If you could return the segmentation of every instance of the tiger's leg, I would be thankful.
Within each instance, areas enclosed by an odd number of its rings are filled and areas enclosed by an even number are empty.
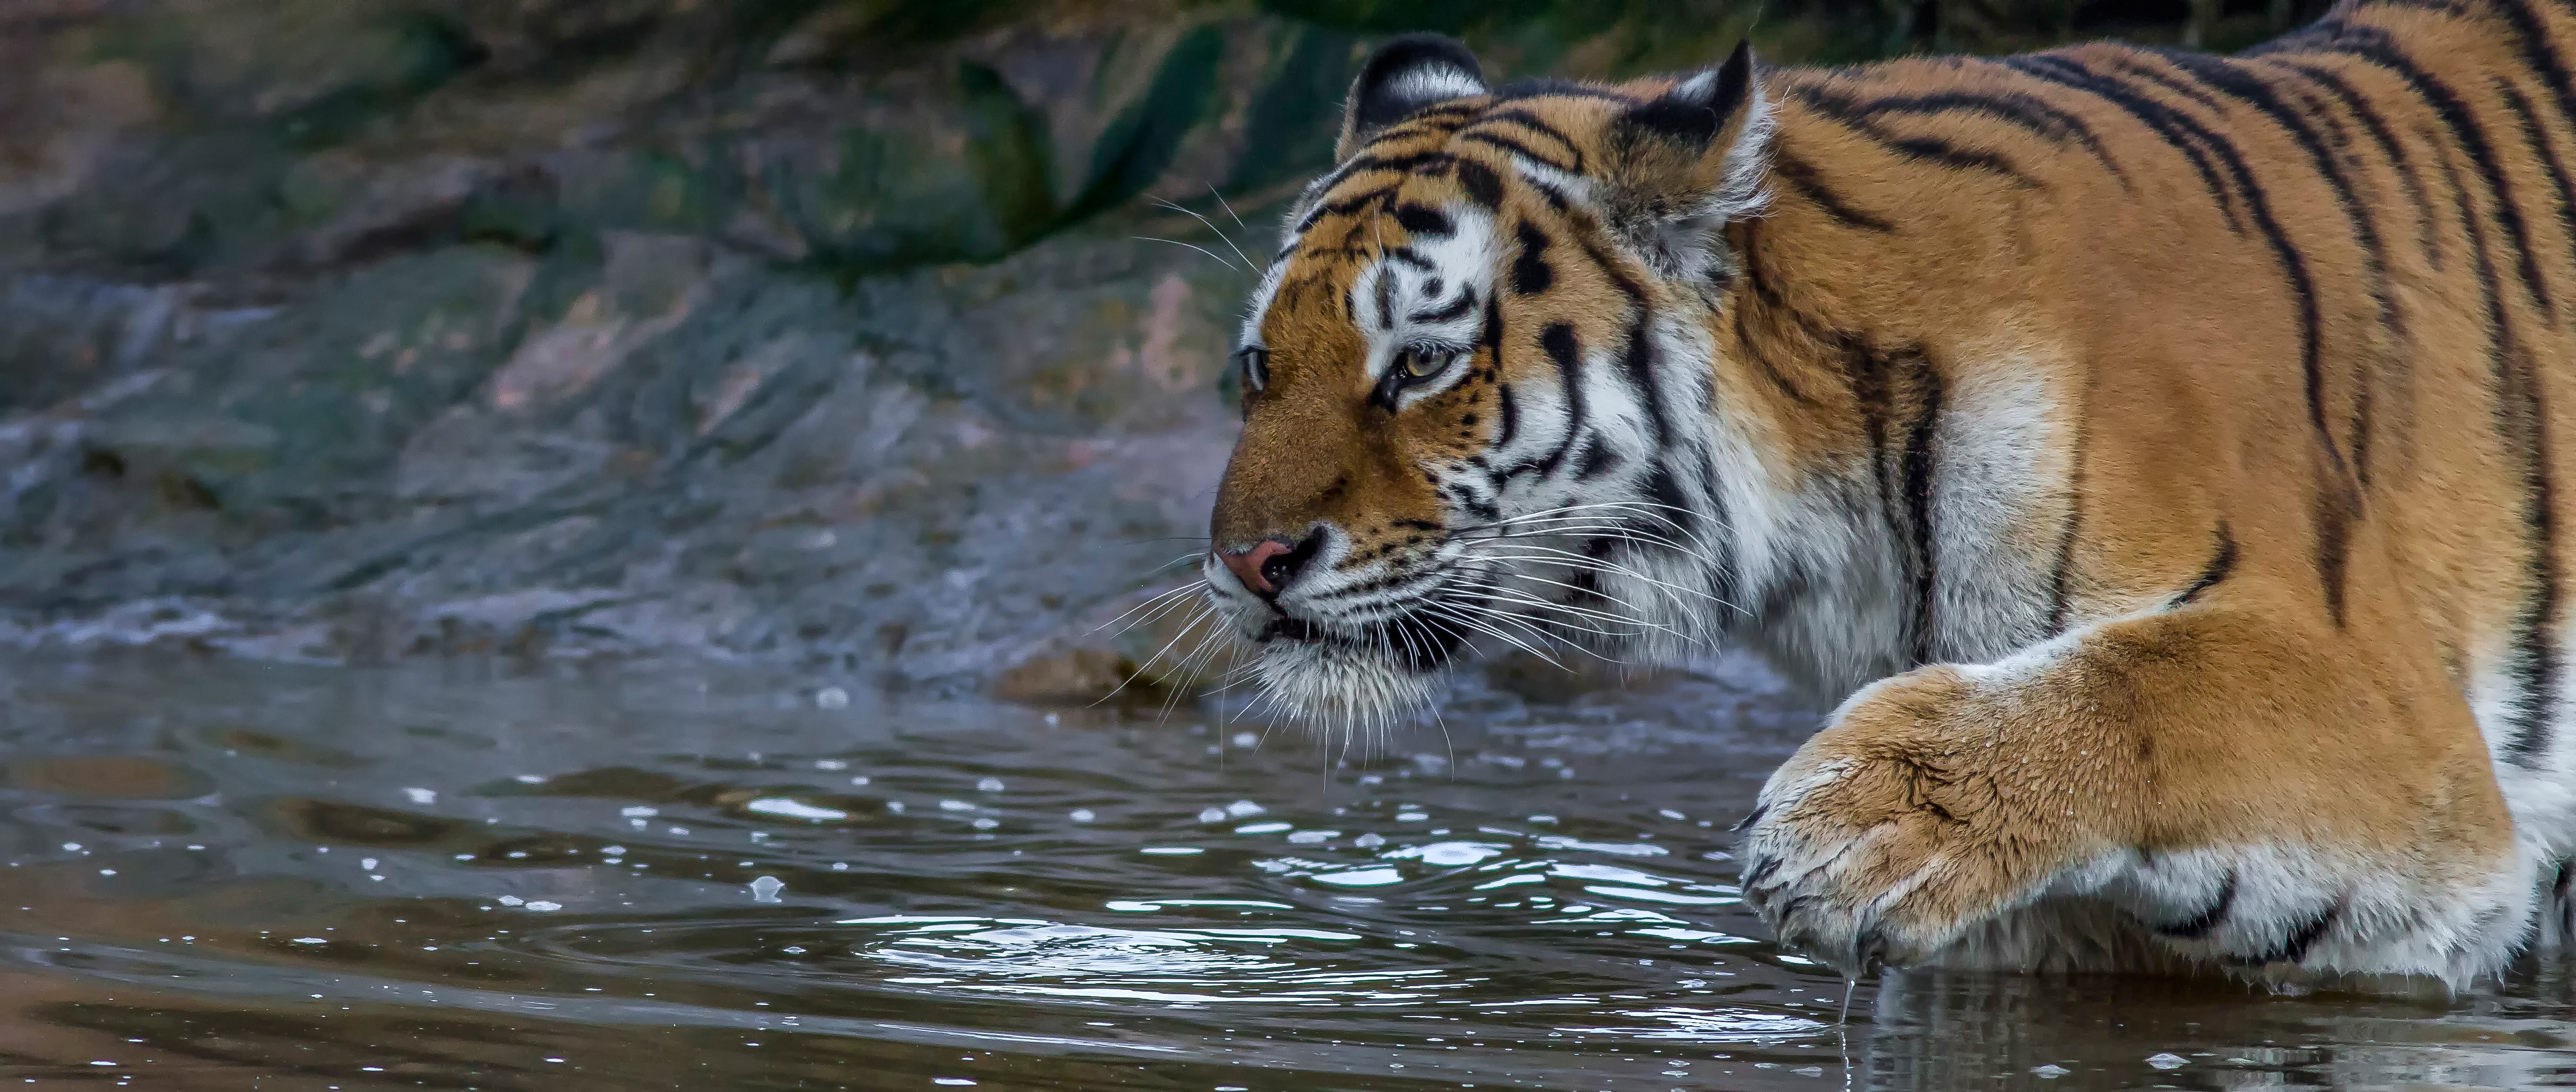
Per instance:
[[[2017,922],[2126,924],[2137,945],[2169,961],[2337,972],[2429,973],[2458,982],[2498,967],[2527,934],[2538,877],[2517,846],[2485,745],[2435,653],[2389,656],[2387,639],[2294,623],[2295,605],[2203,602],[2090,626],[1989,665],[1931,665],[1859,691],[1768,781],[1744,835],[1744,893],[1787,942],[1857,971],[1875,958],[1894,964],[2026,964],[2039,957],[1990,950]]]

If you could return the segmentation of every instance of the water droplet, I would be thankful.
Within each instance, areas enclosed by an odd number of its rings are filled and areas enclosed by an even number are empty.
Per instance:
[[[427,805],[435,803],[438,793],[433,789],[414,787],[408,787],[401,790],[412,803],[420,805]]]
[[[561,909],[561,904],[550,901],[539,900],[527,902],[524,907],[530,911],[541,912],[550,912]]]
[[[850,696],[846,690],[836,687],[825,687],[815,692],[813,700],[816,706],[823,709],[841,709],[849,706]]]
[[[504,895],[499,897],[496,901],[503,905],[510,906],[518,906],[523,904],[524,900],[516,896],[510,895]]]
[[[1000,792],[1005,790],[1006,786],[1004,781],[995,777],[986,777],[979,780],[976,786],[979,791],[988,792]]]
[[[1374,832],[1365,833],[1354,840],[1353,844],[1361,848],[1374,848],[1386,844],[1386,838]]]
[[[658,815],[658,808],[638,805],[621,808],[620,815],[628,818],[649,817]]]
[[[2158,1070],[2168,1070],[2182,1067],[2188,1064],[2188,1059],[2169,1052],[2161,1052],[2146,1058],[2147,1063]]]
[[[1225,810],[1229,815],[1239,818],[1262,814],[1266,811],[1264,807],[1249,800],[1238,800],[1226,806]]]
[[[607,856],[622,856],[628,852],[627,848],[621,845],[610,845],[602,848],[601,853]]]
[[[2032,1074],[2043,1079],[2054,1079],[2072,1073],[2069,1069],[2052,1064],[2044,1064],[2030,1069]]]
[[[546,776],[535,774],[521,774],[514,777],[515,781],[525,784],[543,784],[546,780]]]
[[[1476,864],[1501,852],[1500,848],[1469,842],[1440,842],[1422,848],[1419,858],[1426,864],[1445,867],[1461,867]]]
[[[1259,736],[1255,733],[1246,731],[1234,734],[1230,741],[1234,747],[1250,749],[1257,746],[1259,742]]]
[[[777,903],[782,901],[778,896],[785,886],[784,882],[773,876],[764,875],[756,878],[748,885],[756,902],[765,903]]]
[[[817,769],[829,771],[839,771],[847,768],[847,761],[825,759],[816,761],[814,765]]]
[[[835,821],[848,818],[848,813],[839,810],[811,805],[791,799],[758,799],[744,805],[746,810],[765,815],[819,822]],[[760,840],[765,836],[764,832],[752,832],[753,840]]]
[[[1087,823],[1096,820],[1096,813],[1087,808],[1078,808],[1069,813],[1070,820],[1077,823]]]
[[[1216,807],[1209,807],[1200,812],[1197,817],[1200,823],[1216,823],[1225,821],[1228,817],[1225,809]]]

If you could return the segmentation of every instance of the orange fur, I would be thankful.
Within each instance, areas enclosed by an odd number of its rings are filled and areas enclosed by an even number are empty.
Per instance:
[[[1568,387],[1568,343],[1590,376],[1627,366],[1639,410],[1591,425],[1601,449],[1634,432],[1710,484],[1685,505],[1729,550],[1710,580],[1709,631],[1747,642],[1847,702],[1775,777],[1747,833],[1746,894],[1790,938],[1843,962],[2270,967],[2270,972],[2395,971],[2465,979],[2564,929],[2564,877],[2576,852],[2576,755],[2565,654],[2567,485],[2576,481],[2576,93],[2562,59],[2576,50],[2576,13],[2518,0],[2348,4],[2283,43],[2226,60],[2094,44],[2019,58],[1922,58],[1844,70],[1767,72],[1701,144],[1686,110],[1634,121],[1691,79],[1451,95],[1374,134],[1354,122],[1340,176],[1308,198],[1254,332],[1270,362],[1213,518],[1218,549],[1346,533],[1345,567],[1387,557],[1391,579],[1461,564],[1434,551],[1477,524],[1456,484],[1500,438],[1500,394]],[[1372,403],[1372,331],[1350,302],[1391,252],[1431,243],[1403,225],[1405,208],[1486,210],[1496,341],[1476,347],[1457,383],[1394,409]],[[1766,206],[1677,237],[1693,197],[1719,186],[1763,108]],[[1639,587],[1597,568],[1568,603],[1644,615]],[[1545,236],[1545,290],[1508,291],[1526,225]],[[1706,395],[1650,429],[1647,413],[1686,379]],[[1697,375],[1634,366],[1651,318],[1655,368],[1704,352]],[[1573,546],[1648,565],[1635,535],[1604,545]],[[1510,477],[1479,502],[1512,519]],[[1471,191],[1474,172],[1505,182],[1490,203]]]

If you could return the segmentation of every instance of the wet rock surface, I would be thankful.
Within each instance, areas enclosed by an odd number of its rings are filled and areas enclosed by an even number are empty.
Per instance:
[[[13,0],[0,11],[0,472],[0,643],[46,646],[181,642],[256,657],[363,663],[427,654],[684,654],[786,661],[898,686],[1080,694],[1132,673],[1169,633],[1099,639],[1090,629],[1170,582],[1157,568],[1191,551],[1233,427],[1221,366],[1248,263],[1288,193],[1328,159],[1342,89],[1371,41],[1424,26],[1468,35],[1497,74],[1626,75],[1706,63],[1743,35],[1755,12],[1729,4],[1382,5],[1361,0],[1007,6],[968,0]],[[1819,0],[1771,10],[1756,41],[1776,61],[1857,59],[1890,46],[1956,44],[1874,7]]]
[[[799,660],[902,685],[977,686],[1019,664],[1073,688],[1120,672],[1118,649],[1065,638],[1073,621],[1152,582],[1155,566],[1187,550],[1229,441],[1230,406],[1216,379],[1243,275],[1216,259],[1136,234],[1228,247],[1191,216],[1134,210],[1141,194],[1179,197],[1222,217],[1216,185],[1260,203],[1329,137],[1330,114],[1301,108],[1341,82],[1359,38],[1267,16],[1136,11],[1007,23],[959,7],[955,27],[901,4],[473,3],[48,3],[0,19],[0,123],[23,135],[0,173],[0,635],[23,645],[184,642],[260,657],[367,662],[423,653],[692,653]],[[1229,59],[1262,75],[1219,80]]]

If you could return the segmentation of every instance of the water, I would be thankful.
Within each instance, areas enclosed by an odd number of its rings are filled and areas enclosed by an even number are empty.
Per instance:
[[[1185,714],[901,701],[792,679],[688,670],[438,667],[367,671],[156,659],[0,665],[0,1085],[207,1089],[1356,1089],[1661,1089],[2442,1087],[2576,1084],[2576,987],[2554,961],[2474,995],[2277,994],[2236,984],[1918,974],[1860,983],[1843,1022],[1844,980],[1773,946],[1738,901],[1725,829],[1813,720],[1744,664],[1585,694],[1470,693],[1429,728],[1362,755],[1324,754],[1297,736]]]

